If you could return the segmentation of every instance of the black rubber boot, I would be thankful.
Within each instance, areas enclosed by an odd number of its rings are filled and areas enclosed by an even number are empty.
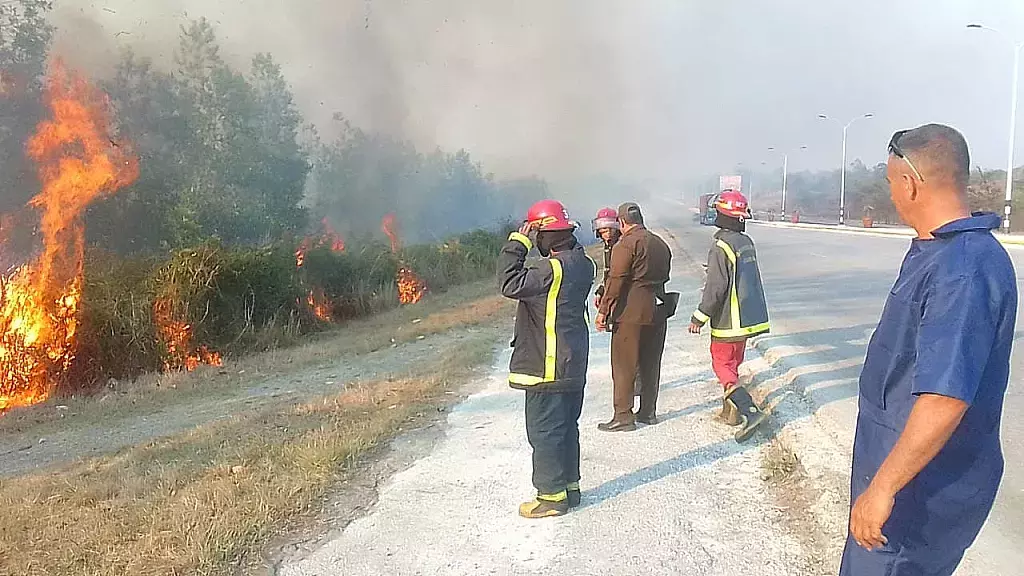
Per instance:
[[[768,418],[755,403],[747,390],[742,385],[738,385],[726,392],[726,402],[733,407],[741,421],[740,430],[735,433],[735,440],[740,443],[744,442],[750,438],[759,426],[761,426]]]

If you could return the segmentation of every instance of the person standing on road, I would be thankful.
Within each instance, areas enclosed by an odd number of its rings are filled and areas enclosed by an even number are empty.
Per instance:
[[[600,307],[600,299],[604,292],[610,270],[612,249],[621,236],[621,232],[616,209],[607,207],[599,210],[591,225],[596,237],[602,241],[603,247],[603,279],[595,291],[594,303],[595,309]],[[639,397],[642,388],[641,377],[638,371],[634,392],[634,397]],[[664,343],[662,338],[662,348]]]
[[[1009,256],[990,231],[1000,226],[999,215],[969,212],[967,194],[970,161],[967,143],[959,132],[947,126],[933,124],[896,132],[890,140],[887,173],[892,201],[901,218],[918,232],[906,255],[869,344],[859,383],[859,409],[852,462],[849,534],[839,570],[842,576],[951,576],[988,517],[1004,470],[999,431],[1003,401],[1007,387],[1017,305],[1016,275]]]
[[[525,415],[527,436],[532,449],[533,483],[537,493],[536,498],[521,505],[518,513],[525,518],[542,518],[562,515],[580,503],[580,452],[578,420],[581,414],[589,355],[588,297],[596,274],[595,266],[574,235],[575,226],[562,204],[553,200],[543,200],[533,205],[523,226],[511,234],[499,257],[497,282],[504,297],[518,300],[508,381],[513,388],[525,390]],[[534,246],[543,258],[538,264],[526,265],[527,255]]]
[[[611,251],[611,260],[595,323],[598,330],[611,330],[611,350],[614,414],[612,419],[597,426],[601,431],[635,431],[637,422],[649,425],[657,424],[656,406],[660,383],[660,369],[668,318],[673,312],[679,295],[668,296],[663,289],[669,278],[672,254],[668,246],[660,237],[646,229],[640,207],[629,201],[618,207],[617,216],[622,235]],[[634,397],[638,373],[641,385],[639,413],[633,413]],[[659,306],[656,301],[661,294],[666,305]]]
[[[715,204],[717,214],[715,225],[720,229],[714,236],[714,244],[710,249],[706,266],[706,278],[701,301],[691,318],[690,332],[699,335],[704,325],[710,322],[712,368],[724,390],[723,405],[719,418],[733,426],[741,426],[735,438],[742,443],[767,419],[744,386],[740,385],[738,370],[744,359],[747,339],[770,331],[768,312],[753,241],[745,232],[745,223],[750,215],[747,199],[739,192],[727,188],[718,197]]]

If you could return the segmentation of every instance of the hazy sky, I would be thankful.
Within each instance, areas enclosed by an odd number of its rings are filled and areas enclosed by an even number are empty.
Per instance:
[[[790,169],[838,167],[842,128],[815,118],[821,112],[846,120],[870,111],[876,117],[851,127],[848,153],[870,164],[882,160],[892,131],[931,121],[949,123],[966,133],[975,163],[994,169],[1005,165],[1012,51],[1007,41],[994,34],[964,28],[971,21],[987,23],[1024,42],[1024,0],[642,0],[58,0],[59,51],[73,62],[100,72],[108,65],[118,43],[131,43],[141,52],[170,61],[179,26],[191,17],[206,16],[217,25],[225,56],[242,63],[257,51],[271,51],[283,65],[304,113],[327,131],[331,114],[338,110],[359,125],[407,137],[422,146],[465,147],[502,176],[532,172],[555,178],[600,172],[671,180],[730,168],[737,163],[781,162],[766,147],[810,147],[791,158]]]

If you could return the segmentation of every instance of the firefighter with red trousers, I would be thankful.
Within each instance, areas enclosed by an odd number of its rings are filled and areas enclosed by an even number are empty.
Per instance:
[[[717,214],[715,225],[720,229],[714,236],[714,243],[709,252],[706,268],[707,274],[701,301],[691,319],[690,332],[698,335],[705,324],[710,323],[712,368],[724,390],[723,405],[719,418],[730,425],[741,427],[734,436],[738,442],[746,441],[767,418],[743,385],[739,384],[738,367],[743,363],[747,339],[770,331],[769,318],[753,240],[745,234],[745,224],[750,215],[747,199],[738,191],[727,189],[720,194],[715,203]]]
[[[554,200],[542,200],[529,208],[527,220],[518,231],[511,234],[499,257],[498,282],[503,296],[518,300],[508,381],[511,387],[525,391],[525,413],[527,437],[532,448],[533,482],[537,497],[520,505],[519,514],[527,519],[561,516],[580,504],[580,450],[578,421],[582,408],[589,353],[588,299],[596,273],[595,264],[586,254],[574,235],[576,226],[561,203]],[[527,256],[534,246],[542,257],[539,262],[527,264]]]

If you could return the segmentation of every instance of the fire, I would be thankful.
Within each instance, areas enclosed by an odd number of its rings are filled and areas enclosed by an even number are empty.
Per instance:
[[[329,300],[321,289],[317,288],[309,291],[307,298],[307,303],[316,316],[320,319],[327,322],[332,321],[331,306]]]
[[[136,159],[110,137],[106,98],[80,77],[67,71],[59,61],[51,67],[44,91],[51,116],[42,121],[27,144],[28,155],[37,162],[42,189],[28,204],[41,211],[42,252],[35,261],[16,269],[0,282],[0,411],[44,401],[65,376],[75,356],[84,254],[83,212],[91,202],[132,182],[139,175]]]
[[[400,243],[395,228],[395,216],[392,212],[383,217],[381,224],[381,231],[389,238],[392,252],[397,253],[400,248]]]
[[[204,345],[191,350],[192,328],[190,324],[174,319],[173,306],[170,300],[161,299],[156,301],[153,308],[154,318],[159,334],[167,349],[168,357],[164,364],[165,371],[169,371],[183,368],[190,372],[194,370],[201,364],[216,366],[222,366],[223,362],[221,355],[211,351]]]
[[[403,265],[398,271],[397,282],[400,303],[405,304],[414,304],[420,301],[426,292],[427,288],[426,284],[410,269]]]
[[[320,247],[329,246],[332,251],[337,252],[344,252],[346,247],[344,240],[333,228],[326,217],[322,219],[321,224],[323,231],[318,238],[306,237],[301,243],[295,253],[296,259],[296,265],[301,268],[304,264],[306,252],[315,247]]]
[[[417,276],[414,271],[403,262],[400,266],[396,279],[400,304],[413,304],[419,302],[427,291],[427,287],[424,281]],[[395,229],[395,215],[389,213],[382,218],[381,229],[389,238],[392,252],[397,254],[400,249],[400,242]]]

